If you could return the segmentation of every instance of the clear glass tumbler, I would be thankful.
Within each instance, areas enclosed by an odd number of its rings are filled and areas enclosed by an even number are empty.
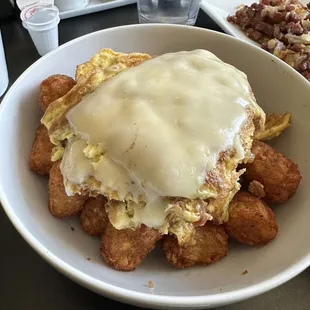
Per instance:
[[[194,25],[196,21],[200,6],[201,0],[137,0],[138,7],[139,21],[141,23],[164,23],[179,24]]]

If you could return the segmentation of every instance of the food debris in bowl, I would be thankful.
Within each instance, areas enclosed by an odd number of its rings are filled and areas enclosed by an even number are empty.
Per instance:
[[[246,5],[241,6],[233,16],[228,16],[227,20],[232,23],[240,27],[250,39],[260,44],[263,48],[287,63],[303,75],[306,79],[310,80],[310,8],[310,4],[305,5],[298,0],[262,0],[258,3],[254,3],[250,6]]]
[[[29,162],[30,169],[36,173],[48,177],[49,210],[54,217],[61,218],[79,216],[82,229],[89,235],[101,238],[100,253],[106,263],[117,270],[126,271],[134,270],[157,245],[161,245],[169,263],[176,268],[214,264],[228,254],[229,238],[250,245],[265,245],[276,238],[278,231],[275,215],[270,207],[274,204],[284,203],[297,191],[301,178],[297,165],[263,142],[279,136],[287,128],[291,117],[290,113],[266,115],[258,104],[245,74],[234,67],[225,63],[209,51],[198,50],[165,54],[157,57],[139,53],[126,54],[104,49],[93,56],[90,61],[77,66],[75,80],[63,75],[50,76],[40,84],[40,105],[44,113],[35,136]]]

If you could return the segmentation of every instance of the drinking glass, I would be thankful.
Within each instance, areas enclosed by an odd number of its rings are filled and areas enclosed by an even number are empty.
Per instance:
[[[138,11],[140,23],[164,23],[179,24],[194,25],[196,21],[200,6],[201,0],[137,0],[138,7]]]

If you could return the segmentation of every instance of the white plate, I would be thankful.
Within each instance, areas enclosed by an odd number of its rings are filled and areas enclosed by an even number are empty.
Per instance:
[[[60,18],[63,19],[69,18],[73,17],[92,13],[110,9],[135,3],[138,1],[134,0],[112,0],[108,1],[102,0],[90,0],[89,4],[85,7],[80,9],[77,9],[68,11],[60,12]]]
[[[118,300],[138,305],[167,309],[181,307],[187,309],[213,307],[239,301],[269,290],[287,281],[310,265],[310,246],[307,238],[310,234],[310,193],[309,189],[310,179],[309,153],[310,147],[310,102],[310,84],[286,64],[259,48],[227,35],[194,27],[155,24],[149,25],[135,25],[109,29],[89,34],[63,45],[40,59],[24,72],[9,90],[2,102],[0,113],[0,198],[5,211],[16,228],[29,244],[48,262],[71,279],[96,292]],[[37,104],[39,85],[49,75],[58,73],[74,76],[76,65],[85,62],[102,47],[109,47],[122,52],[144,52],[157,55],[167,52],[200,48],[209,49],[225,61],[246,72],[258,101],[266,110],[276,112],[293,111],[293,124],[276,142],[276,148],[298,163],[304,179],[297,193],[289,202],[275,209],[279,228],[279,236],[275,241],[264,247],[252,247],[231,245],[228,256],[216,264],[206,267],[196,267],[177,271],[168,265],[160,248],[153,252],[147,258],[134,272],[119,272],[105,265],[99,254],[100,241],[85,234],[80,227],[78,219],[58,220],[52,217],[47,208],[47,182],[30,171],[28,167],[28,159],[31,146],[42,112]],[[154,294],[150,294],[147,284],[151,279],[155,285]],[[242,276],[245,269],[250,273]],[[14,268],[14,266],[1,266],[5,268]],[[76,229],[71,232],[71,225]]]
[[[228,22],[226,18],[230,15],[233,15],[241,4],[250,5],[255,2],[259,2],[259,0],[202,0],[201,9],[207,13],[225,32],[246,41],[255,45],[259,45],[250,39],[235,25]],[[306,1],[300,1],[304,3]]]
[[[236,12],[237,8],[240,4],[251,5],[255,0],[202,0],[201,9],[207,13],[225,32],[246,41],[253,44],[257,45],[257,43],[251,40],[236,26],[228,22],[227,19],[228,15],[232,15]]]

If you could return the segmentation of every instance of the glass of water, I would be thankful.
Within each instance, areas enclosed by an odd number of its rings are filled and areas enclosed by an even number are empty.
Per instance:
[[[164,23],[179,24],[194,25],[196,21],[200,6],[201,0],[137,0],[138,7],[139,21],[141,23]]]

